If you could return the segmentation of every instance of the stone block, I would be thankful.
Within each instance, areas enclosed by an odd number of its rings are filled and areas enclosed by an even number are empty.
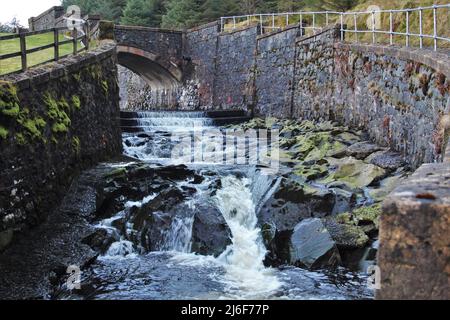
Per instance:
[[[380,229],[380,248],[378,254],[378,262],[381,272],[381,289],[376,292],[376,299],[450,299],[450,166],[447,162],[439,164],[426,164],[422,166],[405,182],[394,190],[390,196],[384,201]]]

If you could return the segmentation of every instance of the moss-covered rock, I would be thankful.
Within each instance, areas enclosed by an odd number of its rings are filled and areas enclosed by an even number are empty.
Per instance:
[[[351,224],[341,223],[333,217],[321,219],[330,234],[332,238],[336,243],[339,249],[356,249],[363,248],[369,243],[369,238],[361,227]]]
[[[0,82],[0,114],[8,117],[15,118],[19,115],[20,111],[19,99],[17,95],[17,88],[9,82]]]
[[[342,159],[334,159],[334,163],[337,167],[336,171],[328,176],[322,183],[328,184],[334,181],[339,181],[344,183],[352,189],[361,189],[370,185],[374,182],[379,180],[386,176],[386,171],[383,169],[374,165],[365,163],[365,162],[351,157],[347,157]]]
[[[0,139],[1,139],[5,140],[8,136],[9,132],[7,129],[2,126],[0,126]]]
[[[369,235],[379,230],[379,221],[381,214],[381,204],[376,204],[369,206],[361,207],[350,212],[343,213],[336,216],[336,221],[341,224],[361,227],[364,232]]]

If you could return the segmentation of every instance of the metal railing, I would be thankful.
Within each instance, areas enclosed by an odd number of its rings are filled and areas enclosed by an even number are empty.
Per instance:
[[[58,60],[72,54],[77,55],[80,51],[89,50],[89,27],[87,23],[82,25],[81,31],[75,28],[71,30],[67,27],[60,27],[24,33],[14,34],[4,36],[0,36],[0,49],[3,41],[12,40],[18,39],[19,41],[20,51],[11,52],[4,54],[0,54],[0,63],[5,60],[20,57],[21,62],[21,66],[20,70],[2,73],[0,69],[0,74],[4,75],[21,71],[26,71],[29,67],[28,59],[27,55],[44,50],[54,48],[51,58],[33,65],[34,66]],[[38,46],[28,49],[26,39],[33,36],[45,34],[48,33],[53,33],[53,42],[44,45]],[[72,52],[61,56],[60,53],[60,47],[67,44],[72,44]],[[66,40],[60,40],[60,35],[63,34]]]
[[[220,26],[222,32],[230,31],[254,24],[259,25],[261,34],[271,31],[281,30],[285,27],[292,25],[300,25],[301,35],[307,34],[308,29],[314,33],[330,25],[340,25],[341,41],[352,38],[357,42],[367,42],[367,39],[362,39],[361,34],[371,35],[369,42],[375,44],[381,42],[379,38],[387,38],[387,42],[391,45],[398,43],[397,38],[404,37],[401,42],[408,47],[412,45],[412,39],[418,39],[418,46],[422,49],[425,45],[425,39],[431,39],[434,51],[438,50],[440,41],[446,44],[446,46],[450,45],[450,2],[449,4],[437,5],[407,9],[379,10],[374,10],[351,12],[321,11],[270,13],[234,16],[220,18]],[[440,35],[438,31],[439,27],[438,14],[442,15],[447,26]],[[399,26],[394,24],[394,15],[401,15],[404,22],[404,32]],[[381,30],[378,25],[388,16],[389,30]],[[424,20],[425,11],[430,11],[432,18],[431,24]],[[345,37],[346,33],[354,37]],[[361,27],[361,24],[366,25],[367,28]],[[411,27],[414,23],[416,30]],[[426,25],[429,30],[424,30]]]

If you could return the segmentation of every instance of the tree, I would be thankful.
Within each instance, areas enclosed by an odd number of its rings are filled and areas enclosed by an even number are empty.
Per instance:
[[[351,9],[360,2],[358,1],[360,0],[305,0],[305,4],[309,7],[314,8],[320,10],[328,10],[343,11],[347,11]]]
[[[167,4],[167,13],[163,16],[162,21],[162,27],[169,28],[179,28],[179,29],[192,27],[201,22],[202,18],[201,9],[203,1],[195,0],[170,0]]]
[[[165,13],[165,0],[128,0],[127,4],[123,12],[123,15],[120,21],[122,24],[131,25],[136,25],[152,27],[159,27],[161,23],[163,14]]]

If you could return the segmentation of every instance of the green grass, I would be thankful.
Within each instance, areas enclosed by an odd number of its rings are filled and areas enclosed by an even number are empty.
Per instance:
[[[33,53],[27,55],[27,61],[28,67],[34,66],[50,60],[54,58],[54,48],[50,48]],[[53,32],[26,37],[26,45],[27,49],[30,49],[53,43],[54,39]],[[21,69],[21,57],[15,57],[10,59],[0,60],[0,75],[10,73]],[[18,38],[8,40],[0,41],[0,55],[12,53],[20,51],[20,42]],[[60,57],[73,53],[73,45],[70,43],[59,46],[59,53]],[[66,40],[62,34],[60,36],[60,41]],[[78,49],[82,48],[81,41],[78,45]],[[1,36],[7,34],[0,34]]]

